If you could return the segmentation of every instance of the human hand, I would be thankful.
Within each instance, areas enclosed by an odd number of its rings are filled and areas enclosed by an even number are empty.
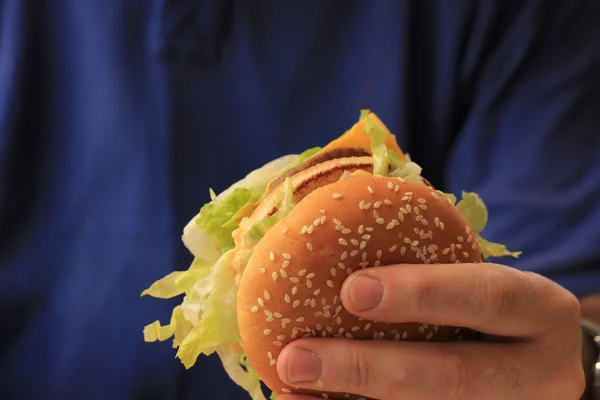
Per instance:
[[[281,379],[292,386],[306,389],[354,394],[368,398],[388,400],[401,399],[491,400],[508,399],[577,400],[583,393],[585,384],[581,358],[580,305],[575,296],[555,283],[539,275],[499,265],[487,264],[407,265],[370,268],[356,272],[345,281],[342,291],[343,304],[348,311],[362,318],[384,322],[409,322],[468,327],[482,333],[482,341],[433,342],[367,341],[336,339],[299,339],[289,344],[278,357],[277,368]],[[307,400],[311,397],[284,394],[279,400]]]

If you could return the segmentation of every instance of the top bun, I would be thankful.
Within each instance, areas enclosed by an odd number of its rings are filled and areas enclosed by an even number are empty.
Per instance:
[[[352,339],[443,341],[459,339],[468,330],[454,327],[433,326],[416,323],[394,324],[378,323],[357,318],[346,311],[341,302],[340,293],[343,282],[352,272],[358,269],[395,264],[464,263],[482,262],[482,255],[478,243],[464,217],[441,193],[423,184],[392,177],[379,177],[365,174],[321,186],[303,198],[289,214],[268,231],[256,246],[241,279],[238,294],[238,319],[242,345],[250,363],[269,388],[277,393],[316,393],[294,389],[279,380],[275,365],[279,352],[292,340],[305,337],[336,337]],[[345,393],[326,393],[331,399],[345,399]]]

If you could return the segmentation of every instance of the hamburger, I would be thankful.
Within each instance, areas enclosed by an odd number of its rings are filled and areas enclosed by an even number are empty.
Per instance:
[[[477,194],[463,192],[459,202],[454,195],[435,189],[421,174],[421,168],[400,150],[394,137],[374,113],[363,111],[358,122],[343,135],[323,148],[312,148],[300,154],[281,157],[252,172],[218,196],[211,190],[211,199],[184,229],[183,242],[195,257],[188,270],[174,272],[156,282],[141,294],[161,298],[183,297],[182,303],[174,308],[169,325],[155,321],[144,328],[144,339],[149,342],[172,339],[178,357],[186,368],[192,368],[200,355],[218,354],[228,375],[254,399],[265,399],[261,381],[276,395],[287,393],[321,395],[333,399],[359,398],[347,393],[317,393],[288,386],[279,379],[276,369],[277,356],[288,343],[298,338],[329,337],[363,340],[448,341],[464,339],[471,332],[463,327],[428,325],[418,322],[392,324],[360,319],[346,311],[340,297],[341,285],[349,275],[360,269],[396,264],[479,263],[492,256],[518,256],[520,252],[510,252],[502,245],[484,240],[481,235],[488,218],[487,209]]]

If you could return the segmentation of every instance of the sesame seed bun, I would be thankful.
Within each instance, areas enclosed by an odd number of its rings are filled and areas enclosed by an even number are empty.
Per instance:
[[[304,337],[335,337],[376,340],[441,341],[456,340],[467,333],[466,329],[410,323],[404,324],[385,324],[360,319],[348,313],[341,304],[340,291],[344,280],[354,271],[364,268],[403,263],[420,264],[441,263],[481,262],[482,257],[478,243],[472,235],[467,221],[441,193],[426,185],[391,177],[379,177],[365,173],[345,180],[333,175],[327,177],[328,166],[319,165],[321,173],[309,168],[291,179],[302,200],[261,239],[254,249],[241,278],[238,295],[238,320],[242,345],[251,364],[268,387],[276,393],[295,393],[316,394],[286,386],[278,377],[275,362],[281,350],[292,340]],[[326,393],[332,399],[357,398],[341,393]],[[267,205],[258,206],[255,212],[268,214]],[[306,183],[311,176],[320,177],[301,189],[300,182]]]

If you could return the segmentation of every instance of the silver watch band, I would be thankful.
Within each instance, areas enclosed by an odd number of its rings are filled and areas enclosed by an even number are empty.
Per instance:
[[[585,319],[581,319],[581,326],[584,333],[591,338],[591,339],[595,344],[598,355],[595,363],[593,367],[592,376],[593,384],[589,389],[592,394],[592,398],[595,400],[600,400],[600,325],[597,324]]]

